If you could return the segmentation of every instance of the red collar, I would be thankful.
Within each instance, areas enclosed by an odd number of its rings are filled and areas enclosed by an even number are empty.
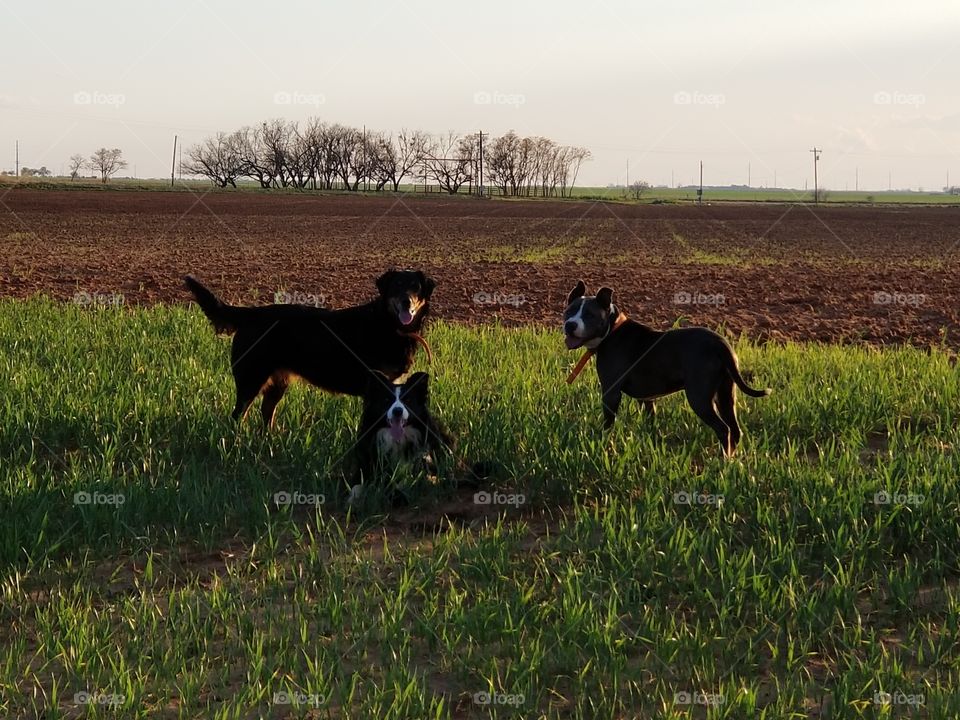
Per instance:
[[[405,335],[415,341],[424,348],[427,355],[428,363],[432,364],[433,356],[431,348],[423,337],[417,333],[406,333]]]
[[[595,353],[595,349],[588,349],[578,362],[568,377],[566,382],[571,385],[583,370]],[[601,341],[601,343],[611,334],[621,327],[628,319],[627,315],[621,312],[616,319],[607,333]]]

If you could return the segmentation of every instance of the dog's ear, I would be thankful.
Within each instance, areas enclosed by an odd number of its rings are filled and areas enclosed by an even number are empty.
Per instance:
[[[428,299],[431,295],[436,286],[435,281],[420,270],[419,275],[422,290],[421,291],[421,299]]]
[[[597,303],[605,310],[609,310],[612,304],[613,290],[608,287],[602,287],[598,292],[596,296]]]
[[[584,296],[586,292],[586,285],[582,279],[577,281],[578,282],[574,289],[569,293],[567,300],[568,305],[577,299]]]
[[[377,370],[371,370],[368,375],[365,393],[364,397],[373,397],[384,392],[385,389],[392,388],[393,384],[383,373]]]
[[[429,374],[421,371],[415,373],[404,383],[406,388],[406,394],[412,397],[418,398],[424,401],[428,398],[429,392]]]
[[[387,291],[391,282],[397,274],[397,270],[391,269],[381,275],[376,281],[376,285],[381,295],[384,295]]]

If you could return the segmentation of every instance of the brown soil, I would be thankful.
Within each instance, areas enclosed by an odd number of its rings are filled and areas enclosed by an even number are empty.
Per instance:
[[[40,293],[60,299],[110,302],[115,293],[129,306],[189,300],[180,278],[191,272],[230,301],[247,303],[272,302],[276,291],[339,308],[371,297],[374,278],[388,267],[422,267],[438,280],[433,315],[453,321],[557,324],[566,294],[579,277],[593,289],[603,283],[615,288],[617,301],[634,318],[661,328],[680,320],[758,339],[934,344],[960,345],[960,209],[929,207],[821,207],[770,204],[648,205],[550,201],[491,201],[461,198],[323,196],[258,193],[39,191],[13,189],[0,196],[0,296],[25,297]]]

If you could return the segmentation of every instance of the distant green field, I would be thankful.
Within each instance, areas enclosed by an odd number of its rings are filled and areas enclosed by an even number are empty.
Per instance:
[[[562,381],[573,360],[553,331],[432,325],[434,411],[460,438],[465,459],[496,461],[488,490],[516,496],[501,514],[476,515],[471,492],[451,490],[452,462],[443,461],[439,487],[398,471],[414,508],[390,515],[377,505],[347,515],[343,496],[359,402],[295,387],[278,410],[278,431],[263,437],[253,421],[238,429],[227,419],[232,400],[227,340],[216,337],[196,308],[94,309],[39,300],[0,302],[0,717],[90,718],[617,718],[958,717],[960,713],[960,522],[960,376],[944,351],[737,343],[742,363],[774,396],[738,401],[746,437],[737,460],[721,460],[713,437],[678,396],[666,399],[652,421],[628,404],[611,436],[599,432],[600,404],[592,368],[570,387]],[[278,492],[324,497],[308,507],[277,506]]]
[[[285,193],[297,194],[330,193],[354,194],[347,191],[316,191],[291,188],[278,188],[264,189],[253,181],[239,181],[238,188],[216,189],[208,181],[194,178],[178,180],[171,186],[169,179],[115,179],[105,184],[90,178],[81,178],[74,182],[66,178],[24,179],[17,183],[14,178],[0,176],[0,188],[18,184],[27,188],[63,190],[148,190],[161,191],[190,189],[199,191]],[[829,204],[851,203],[866,204],[960,204],[960,195],[950,195],[940,192],[835,191],[829,190],[822,202]],[[651,188],[638,200],[622,188],[588,187],[575,187],[572,192],[572,199],[595,199],[620,202],[697,202],[696,190],[691,188]],[[747,188],[739,189],[723,188],[719,189],[705,188],[703,202],[813,202],[813,191],[784,189]],[[402,184],[401,192],[423,195],[423,185]],[[434,187],[430,195],[434,197],[447,197]],[[464,186],[459,195],[466,195],[469,189]]]

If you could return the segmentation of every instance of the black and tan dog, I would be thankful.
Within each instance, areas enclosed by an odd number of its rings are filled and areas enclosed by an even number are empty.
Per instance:
[[[390,466],[402,461],[423,462],[423,468],[430,475],[437,471],[431,454],[438,449],[454,450],[455,439],[432,417],[429,406],[429,375],[418,371],[403,383],[393,384],[383,373],[373,372],[370,377],[364,397],[364,404],[356,446],[357,467],[350,499],[356,499],[364,482],[371,483]]]
[[[600,288],[596,296],[588,296],[582,279],[568,296],[563,325],[567,349],[586,347],[588,352],[567,382],[572,382],[591,356],[596,355],[597,372],[601,383],[605,429],[613,425],[623,394],[640,400],[647,411],[653,414],[655,398],[683,390],[692,409],[716,433],[725,454],[732,456],[742,436],[735,411],[735,385],[751,397],[762,397],[771,393],[769,389],[757,390],[748,386],[740,374],[734,349],[721,336],[705,328],[682,328],[661,332],[629,319],[613,302],[613,291],[607,287]]]
[[[242,307],[225,304],[190,275],[184,280],[218,333],[233,334],[231,361],[236,387],[235,419],[242,419],[257,396],[262,394],[261,414],[265,427],[271,427],[276,408],[292,380],[299,377],[316,386],[331,392],[359,396],[364,394],[371,371],[380,371],[391,381],[410,371],[418,344],[426,345],[419,333],[429,310],[429,301],[436,283],[422,272],[390,270],[376,280],[379,297],[363,305],[336,310],[299,305],[272,305],[260,307]]]

